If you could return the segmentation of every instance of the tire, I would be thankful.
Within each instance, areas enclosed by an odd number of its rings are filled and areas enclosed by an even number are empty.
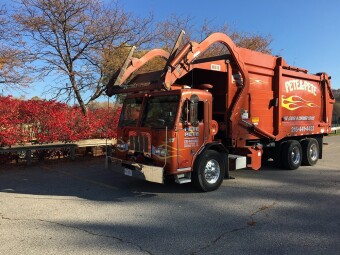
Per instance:
[[[192,179],[193,183],[196,187],[202,191],[206,192],[211,191],[218,189],[223,181],[225,174],[225,168],[226,168],[223,157],[221,154],[216,151],[212,150],[207,150],[203,155],[199,156],[195,164],[194,170],[192,174]]]
[[[313,138],[310,138],[306,139],[301,142],[302,152],[303,157],[302,158],[302,164],[308,166],[312,166],[316,164],[319,158],[320,151],[319,148],[319,144],[317,140]]]
[[[301,145],[298,141],[294,140],[288,140],[287,142],[282,145],[281,156],[281,162],[284,168],[288,170],[294,170],[300,167],[300,166],[302,162],[302,150]]]

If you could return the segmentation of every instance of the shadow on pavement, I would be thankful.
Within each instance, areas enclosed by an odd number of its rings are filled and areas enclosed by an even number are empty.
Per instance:
[[[0,168],[0,192],[40,195],[63,196],[73,196],[91,200],[106,201],[119,201],[121,197],[136,197],[146,199],[152,197],[157,196],[157,193],[196,193],[200,192],[190,184],[179,185],[172,182],[168,182],[164,184],[157,184],[131,178],[114,173],[104,167],[104,158],[96,158],[73,162],[69,161],[49,162],[41,162],[32,166],[20,166],[5,168]]]

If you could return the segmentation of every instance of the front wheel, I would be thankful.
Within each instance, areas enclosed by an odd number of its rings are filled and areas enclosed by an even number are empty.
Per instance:
[[[199,156],[195,165],[194,171],[192,175],[193,182],[195,186],[201,190],[206,192],[211,191],[218,189],[223,181],[225,173],[225,165],[224,160],[222,155],[216,151],[212,150],[207,150],[203,155]]]

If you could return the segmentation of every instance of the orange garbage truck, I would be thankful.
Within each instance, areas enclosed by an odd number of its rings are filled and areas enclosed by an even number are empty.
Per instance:
[[[117,130],[117,142],[109,159],[114,166],[110,168],[126,175],[158,183],[164,183],[165,179],[170,178],[181,184],[191,182],[203,191],[211,191],[217,189],[225,178],[229,178],[229,170],[247,168],[258,170],[264,161],[271,160],[279,168],[294,170],[302,165],[313,166],[323,155],[323,137],[331,131],[332,115],[334,100],[329,76],[325,73],[309,74],[307,70],[288,65],[283,58],[257,52],[236,46],[228,36],[222,33],[214,33],[199,43],[191,41],[179,49],[179,44],[183,34],[179,36],[175,45],[170,53],[160,49],[153,49],[141,58],[132,58],[133,48],[119,72],[111,78],[107,86],[107,95],[126,94]],[[139,69],[157,56],[165,60],[165,67],[160,70],[139,73]],[[202,57],[215,44],[225,47],[225,55]]]

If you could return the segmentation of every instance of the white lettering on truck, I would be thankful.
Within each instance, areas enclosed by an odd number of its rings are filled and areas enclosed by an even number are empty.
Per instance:
[[[285,82],[285,87],[287,94],[288,92],[299,91],[305,91],[314,95],[315,97],[317,92],[317,87],[313,84],[309,82],[308,81],[295,79],[296,80],[290,80]]]

